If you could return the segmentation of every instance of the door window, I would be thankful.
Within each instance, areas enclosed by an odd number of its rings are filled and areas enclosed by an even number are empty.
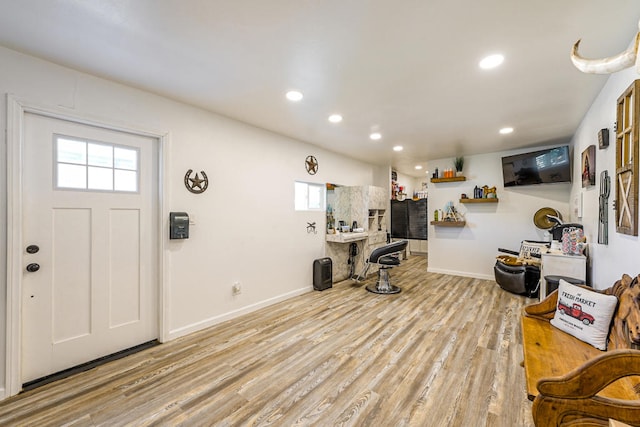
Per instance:
[[[56,189],[67,189],[101,191],[122,192],[138,192],[139,184],[139,153],[138,149],[102,142],[88,141],[65,136],[55,135],[54,140],[55,145],[54,168],[54,181]]]

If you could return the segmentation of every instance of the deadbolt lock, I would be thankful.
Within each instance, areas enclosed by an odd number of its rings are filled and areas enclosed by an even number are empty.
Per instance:
[[[36,272],[40,269],[40,265],[36,263],[31,263],[27,265],[26,270],[29,272]]]

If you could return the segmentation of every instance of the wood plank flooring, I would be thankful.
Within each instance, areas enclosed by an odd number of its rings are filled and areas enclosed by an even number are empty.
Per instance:
[[[425,257],[413,256],[391,271],[392,282],[404,289],[400,294],[383,296],[367,292],[363,286],[376,279],[372,275],[365,283],[340,282],[328,290],[311,292],[261,310],[0,402],[0,425],[59,426],[181,425],[190,426],[306,426],[532,426],[531,405],[526,396],[519,317],[522,306],[532,301],[506,292],[490,281],[427,273]]]

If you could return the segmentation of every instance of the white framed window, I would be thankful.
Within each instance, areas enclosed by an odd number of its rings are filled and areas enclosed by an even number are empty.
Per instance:
[[[295,211],[325,211],[326,189],[325,184],[319,184],[296,181],[295,184]]]
[[[60,135],[54,135],[54,181],[56,189],[67,189],[114,192],[139,192],[139,150],[136,148],[120,146],[108,143],[91,141]]]

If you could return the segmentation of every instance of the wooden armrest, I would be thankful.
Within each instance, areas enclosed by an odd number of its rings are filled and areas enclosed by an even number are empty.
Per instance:
[[[624,334],[620,344],[623,349],[600,352],[586,344],[578,341],[572,342],[562,337],[575,340],[572,336],[552,330],[552,325],[543,323],[554,317],[555,312],[554,305],[558,297],[557,291],[540,303],[525,307],[522,318],[525,359],[525,371],[527,375],[527,390],[537,392],[532,407],[533,420],[537,427],[556,427],[562,425],[603,425],[603,421],[614,418],[630,425],[640,426],[640,350],[630,349],[628,335],[623,321],[630,316],[628,307],[621,315],[617,310],[609,337],[610,345],[614,336]],[[610,289],[596,292],[617,296],[620,306],[632,305],[637,312],[635,302],[635,291],[629,290],[640,278],[631,279],[629,275],[624,275]],[[556,362],[546,366],[551,361]]]
[[[550,294],[543,300],[538,303],[531,304],[524,307],[524,316],[539,318],[547,321],[553,318],[556,310],[557,302],[558,298],[557,293],[557,289]]]
[[[621,378],[634,375],[640,375],[640,351],[625,349],[608,351],[584,364],[584,365],[561,377],[553,378],[543,378],[538,382],[537,387],[541,395],[559,398],[581,399],[593,397],[608,385]]]
[[[539,318],[547,321],[553,318],[555,314],[558,298],[558,290],[555,290],[546,297],[546,298],[538,303],[536,303],[525,306],[523,311],[525,316]],[[591,291],[595,290],[591,288],[583,285],[575,285]],[[605,291],[595,291],[603,293]]]

